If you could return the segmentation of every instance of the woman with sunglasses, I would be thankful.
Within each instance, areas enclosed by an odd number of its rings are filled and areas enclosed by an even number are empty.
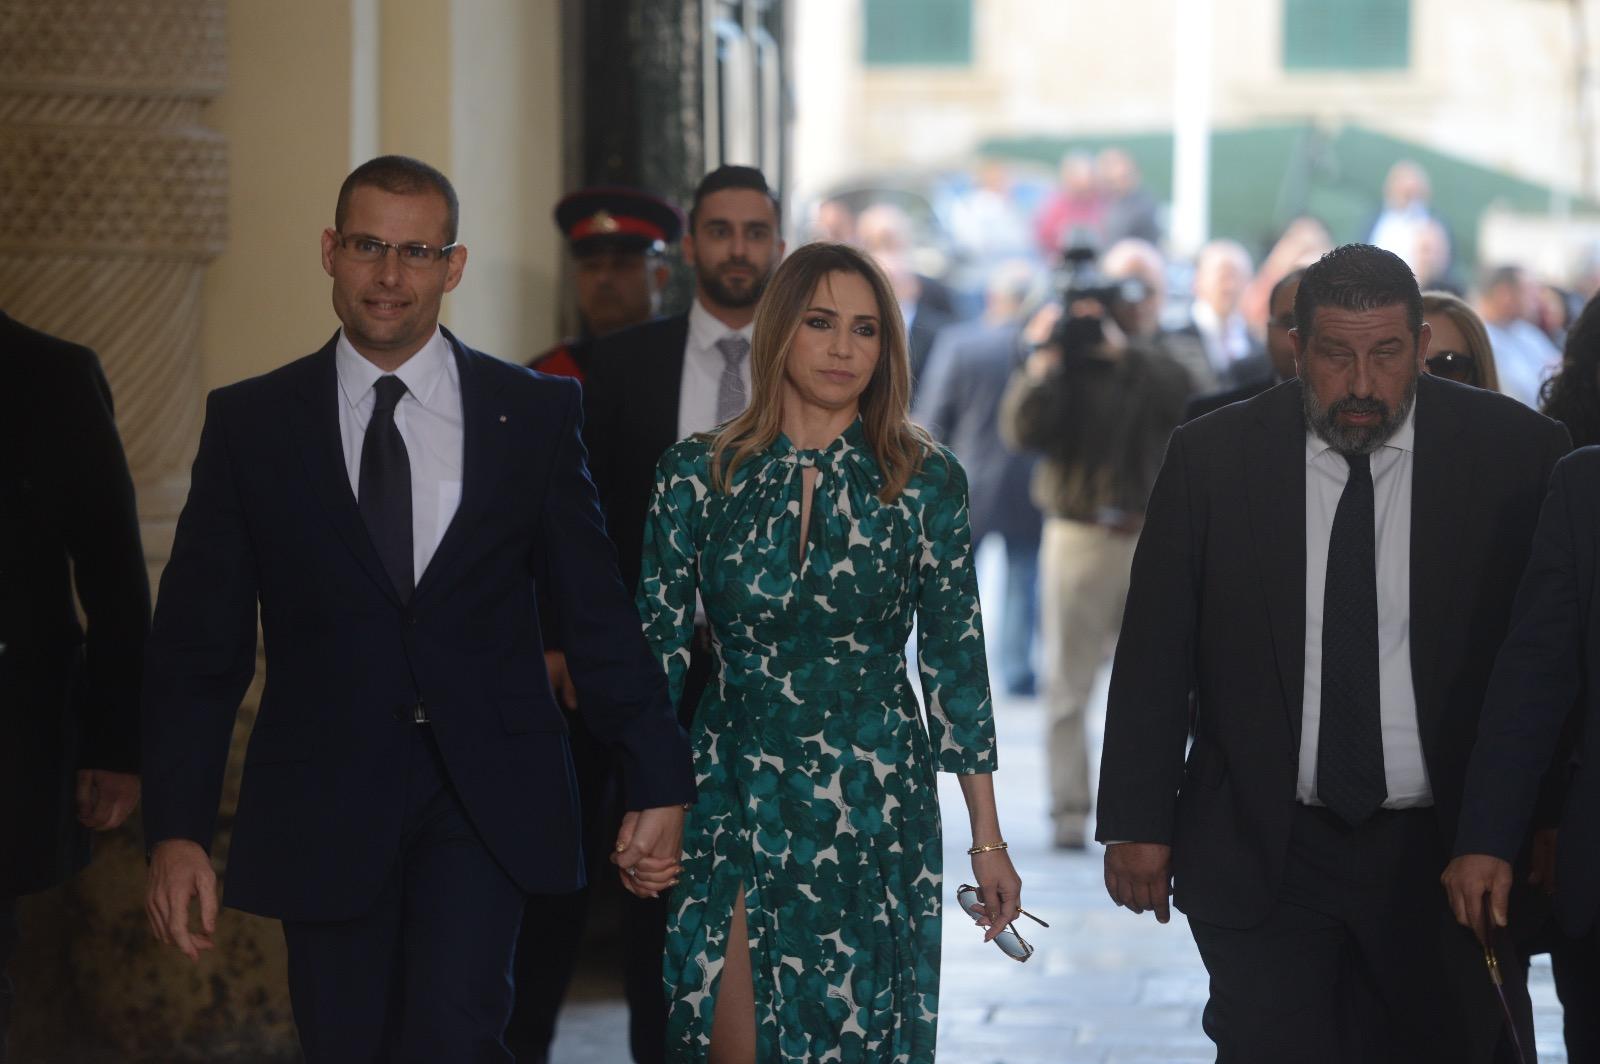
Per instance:
[[[1481,319],[1467,303],[1449,292],[1432,290],[1422,293],[1423,312],[1432,334],[1425,365],[1429,373],[1491,391],[1499,391],[1500,387],[1491,344]]]
[[[838,1059],[927,1064],[934,1060],[940,941],[942,849],[935,770],[958,774],[970,816],[980,921],[995,941],[1019,913],[1020,883],[1000,833],[991,775],[996,766],[993,723],[968,525],[966,476],[953,457],[908,420],[909,369],[902,317],[889,283],[870,258],[842,244],[811,244],[780,265],[757,311],[750,355],[753,399],[745,412],[710,435],[683,440],[663,456],[646,531],[639,599],[647,636],[664,660],[674,695],[681,689],[698,601],[715,641],[718,674],[697,708],[693,728],[699,797],[686,822],[681,881],[671,899],[665,966],[669,1060],[743,1064]],[[906,673],[905,648],[915,618],[926,727]]]

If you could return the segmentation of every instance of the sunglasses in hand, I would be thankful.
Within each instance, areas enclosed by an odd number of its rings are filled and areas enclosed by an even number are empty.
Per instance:
[[[993,939],[994,943],[1009,957],[1019,962],[1027,962],[1035,949],[1018,935],[1013,924],[1008,924],[1006,929]],[[975,919],[984,918],[988,915],[983,904],[979,899],[978,888],[964,884],[957,889],[956,899],[962,910]],[[1048,928],[1050,924],[1025,910],[1019,909],[1020,913],[1044,927]]]

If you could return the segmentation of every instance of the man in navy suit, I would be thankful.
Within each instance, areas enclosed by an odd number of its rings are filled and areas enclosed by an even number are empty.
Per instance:
[[[214,943],[218,891],[209,853],[233,719],[253,673],[258,606],[270,674],[249,746],[227,869],[228,905],[284,921],[293,1008],[308,1061],[510,1061],[502,1036],[512,1005],[512,956],[527,894],[575,891],[585,878],[566,724],[546,678],[534,575],[558,604],[568,664],[583,686],[586,724],[620,751],[629,809],[613,857],[633,890],[654,895],[674,882],[684,803],[694,798],[689,751],[617,568],[584,461],[579,386],[483,356],[437,325],[441,299],[461,280],[467,249],[456,242],[457,202],[447,178],[424,163],[389,155],[364,164],[346,179],[321,250],[342,329],[316,354],[211,394],[191,486],[160,592],[144,677],[146,828],[151,854],[147,908],[155,934],[193,959]],[[199,898],[201,930],[189,928],[189,902]]]
[[[1557,989],[1565,1009],[1564,1028],[1570,1061],[1600,1061],[1600,1036],[1593,1010],[1600,993],[1600,779],[1600,650],[1595,627],[1600,590],[1600,446],[1573,452],[1555,467],[1514,607],[1511,629],[1495,661],[1469,766],[1455,857],[1441,877],[1457,920],[1486,940],[1481,899],[1490,895],[1492,919],[1503,928],[1514,910],[1513,871],[1530,829],[1556,823],[1554,871],[1540,870],[1541,885],[1552,894],[1554,910],[1565,937],[1551,951]]]

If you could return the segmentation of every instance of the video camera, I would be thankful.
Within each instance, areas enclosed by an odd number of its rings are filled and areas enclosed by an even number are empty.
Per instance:
[[[1104,342],[1103,318],[1123,306],[1131,306],[1144,300],[1149,294],[1146,285],[1136,277],[1109,279],[1099,268],[1096,249],[1083,245],[1076,245],[1065,250],[1057,277],[1061,303],[1065,312],[1051,333],[1049,344],[1058,348],[1065,358],[1088,354]],[[1096,303],[1100,309],[1097,313],[1073,313],[1071,308],[1085,302]]]

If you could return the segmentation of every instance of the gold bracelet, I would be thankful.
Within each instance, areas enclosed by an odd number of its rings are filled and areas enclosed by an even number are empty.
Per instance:
[[[976,855],[988,852],[1004,850],[1008,849],[1008,843],[1001,841],[996,843],[984,845],[975,845],[967,850],[967,855]]]

